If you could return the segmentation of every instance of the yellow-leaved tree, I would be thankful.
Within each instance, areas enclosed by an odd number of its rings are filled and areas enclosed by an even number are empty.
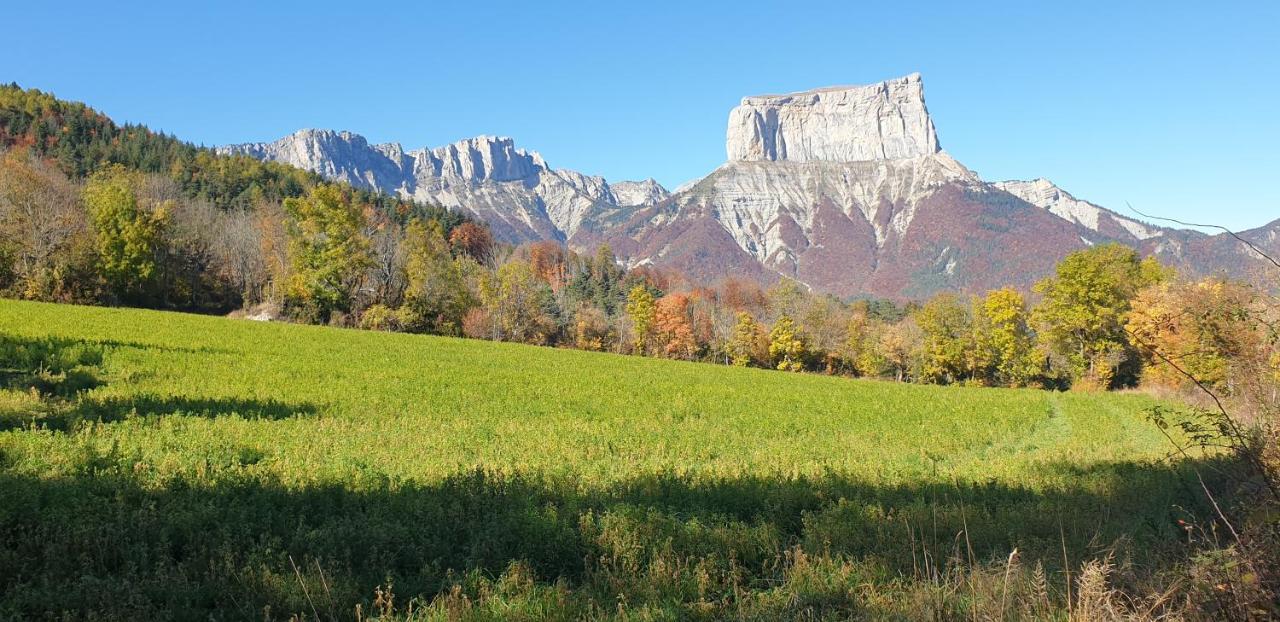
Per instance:
[[[637,353],[644,354],[648,348],[648,344],[652,337],[656,311],[655,300],[653,295],[645,285],[639,284],[632,288],[627,297],[625,311],[630,321],[633,334],[633,348]]]
[[[1144,287],[1170,279],[1170,272],[1153,259],[1141,259],[1135,250],[1116,243],[1109,243],[1071,253],[1057,266],[1055,275],[1038,283],[1034,289],[1044,297],[1033,313],[1041,338],[1049,348],[1067,361],[1072,378],[1104,388],[1112,388],[1137,382],[1140,356],[1124,330],[1133,297]]]
[[[805,358],[807,354],[807,347],[805,338],[791,318],[784,314],[778,319],[770,333],[769,353],[777,369],[785,371],[803,371],[805,366]]]
[[[99,271],[118,298],[127,301],[140,301],[147,297],[160,272],[165,228],[171,208],[169,202],[146,206],[140,199],[138,189],[142,183],[141,175],[117,165],[99,171],[90,178],[83,195],[96,236]]]
[[[1004,386],[1022,387],[1031,383],[1041,371],[1035,353],[1035,337],[1029,325],[1027,308],[1023,295],[1013,288],[1004,288],[989,292],[975,307],[975,340],[973,357],[984,361],[992,384]]]

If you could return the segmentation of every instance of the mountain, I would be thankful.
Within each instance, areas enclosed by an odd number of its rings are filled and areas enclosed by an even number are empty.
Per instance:
[[[1041,178],[1030,181],[1015,180],[996,182],[992,185],[1036,206],[1048,210],[1055,215],[1084,227],[1096,233],[1115,239],[1137,242],[1154,238],[1164,234],[1165,230],[1117,214],[1094,204],[1077,199],[1048,180]]]
[[[363,137],[349,132],[304,129],[271,143],[256,143],[219,147],[220,153],[249,155],[261,159],[286,163],[315,172],[330,178],[467,212],[488,222],[498,239],[513,243],[537,240],[567,241],[574,235],[584,215],[598,206],[614,208],[655,202],[667,198],[668,191],[654,180],[608,183],[602,177],[585,175],[574,171],[551,169],[540,154],[517,148],[511,138],[484,136],[463,140],[442,147],[405,152],[399,144],[370,145]]]
[[[1026,288],[1049,273],[1066,253],[1100,243],[1120,241],[1193,273],[1223,272],[1247,276],[1258,257],[1233,238],[1155,226],[1078,199],[1047,180],[986,182],[944,151],[926,105],[919,73],[870,85],[831,87],[790,94],[746,97],[730,112],[726,132],[726,162],[703,178],[669,192],[654,181],[609,183],[603,178],[549,167],[539,154],[516,148],[510,138],[477,137],[434,149],[404,152],[399,145],[370,145],[357,134],[306,129],[272,143],[229,146],[221,150],[295,165],[334,179],[463,210],[489,222],[498,238],[510,242],[549,239],[583,250],[606,243],[630,266],[651,265],[678,270],[698,280],[710,281],[732,275],[768,282],[786,275],[819,290],[842,296],[923,297],[941,290],[973,292],[1009,285]],[[1279,221],[1250,234],[1267,251],[1280,250]]]

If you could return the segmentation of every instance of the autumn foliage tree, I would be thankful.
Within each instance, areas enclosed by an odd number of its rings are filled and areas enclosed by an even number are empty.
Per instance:
[[[1029,385],[1039,373],[1039,366],[1035,354],[1035,336],[1029,324],[1028,311],[1023,295],[1010,287],[989,292],[975,307],[973,357],[979,360],[984,373],[992,385],[1017,387]]]
[[[24,154],[10,153],[0,156],[0,260],[8,259],[0,269],[0,286],[6,279],[12,281],[12,288],[19,297],[34,299],[75,300],[81,298],[73,293],[74,272],[84,271],[89,267],[85,261],[92,244],[86,215],[81,207],[78,187],[56,169]]]
[[[553,291],[558,291],[565,286],[568,276],[568,261],[567,254],[563,246],[553,241],[542,241],[530,245],[528,249],[530,267],[534,273],[551,287]]]
[[[599,351],[603,351],[609,348],[612,343],[616,341],[615,332],[603,310],[588,304],[581,304],[574,314],[573,325],[573,345],[576,349]]]
[[[656,307],[654,297],[647,287],[641,284],[637,284],[629,292],[625,309],[627,315],[630,321],[633,334],[633,348],[638,352],[643,353],[648,350],[648,345],[653,335],[656,311]]]
[[[363,210],[339,186],[324,184],[316,187],[305,197],[287,199],[283,204],[288,217],[289,255],[291,266],[291,280],[289,286],[289,301],[317,320],[327,322],[334,312],[349,310],[352,294],[369,260],[369,241],[362,233],[364,222]]]
[[[1103,244],[1069,254],[1057,267],[1055,275],[1038,283],[1034,289],[1044,297],[1033,313],[1040,336],[1050,349],[1066,359],[1073,377],[1106,388],[1114,387],[1134,382],[1137,376],[1139,359],[1125,331],[1124,325],[1133,297],[1144,287],[1168,279],[1167,271],[1153,259],[1142,260],[1133,249],[1117,244]]]
[[[950,383],[972,377],[972,349],[971,345],[972,321],[968,307],[954,294],[945,293],[934,297],[925,304],[915,318],[923,337],[922,379],[929,382]]]
[[[491,261],[494,248],[494,241],[491,234],[487,228],[472,222],[465,222],[453,229],[448,240],[456,252],[466,254],[482,265],[487,265]]]
[[[1258,369],[1239,369],[1239,363],[1258,359],[1264,349],[1265,333],[1261,328],[1255,312],[1256,293],[1247,287],[1219,279],[1207,279],[1195,282],[1159,283],[1138,292],[1125,327],[1140,348],[1145,367],[1143,380],[1168,386],[1187,388],[1190,383],[1189,375],[1205,386],[1228,394],[1232,393],[1238,375],[1258,374]]]
[[[654,305],[654,314],[653,323],[655,340],[659,345],[663,354],[668,357],[688,360],[694,358],[698,350],[698,344],[695,340],[692,322],[692,307],[689,295],[677,293],[668,295],[658,299]]]
[[[550,288],[536,276],[527,262],[517,260],[504,264],[491,277],[487,277],[482,288],[482,298],[489,318],[496,330],[498,339],[535,344],[546,344],[557,330],[555,318],[552,312],[554,301]]]
[[[805,338],[792,318],[784,314],[775,323],[770,333],[769,353],[775,367],[780,370],[787,371],[803,371],[805,367],[805,359],[807,355],[807,344]]]
[[[400,320],[408,331],[460,336],[464,315],[476,302],[467,286],[461,261],[472,261],[468,258],[454,259],[439,222],[415,220],[405,227],[405,246],[407,283]]]
[[[768,338],[762,326],[748,313],[740,310],[736,315],[736,319],[731,337],[726,346],[727,353],[730,363],[735,366],[745,366],[765,361],[768,355]]]
[[[172,204],[143,205],[137,195],[142,176],[117,166],[102,170],[91,177],[84,191],[84,198],[96,237],[100,272],[120,299],[135,302],[144,300],[162,268],[159,255],[164,241],[164,231]]]

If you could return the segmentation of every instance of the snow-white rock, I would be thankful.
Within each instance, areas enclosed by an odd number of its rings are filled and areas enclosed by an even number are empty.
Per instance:
[[[864,86],[831,87],[790,94],[745,97],[730,113],[726,139],[728,161],[830,161],[841,162],[909,158],[931,155],[940,151],[937,133],[925,105],[921,77],[914,73],[904,77]]]
[[[550,168],[540,154],[518,148],[509,137],[479,136],[440,147],[406,152],[398,143],[371,145],[362,137],[354,133],[305,129],[271,143],[255,143],[220,147],[220,153],[239,153],[298,166],[331,179],[468,212],[490,223],[498,237],[510,242],[543,239],[565,240],[572,236],[587,213],[596,205],[625,206],[655,203],[669,195],[656,181],[620,182],[615,189],[603,177],[587,175],[570,170]]]

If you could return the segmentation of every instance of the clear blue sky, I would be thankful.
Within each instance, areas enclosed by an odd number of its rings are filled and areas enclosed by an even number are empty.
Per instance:
[[[120,121],[140,122],[204,145],[274,139],[301,127],[349,128],[375,142],[398,141],[407,147],[434,146],[479,134],[504,134],[543,154],[551,165],[619,179],[654,177],[669,187],[706,173],[723,161],[726,113],[744,95],[869,82],[920,70],[943,147],[986,179],[1048,177],[1078,196],[1122,211],[1126,200],[1145,211],[1248,228],[1280,217],[1280,2],[1095,2],[923,3],[714,3],[685,0],[677,3],[428,2],[212,2],[201,8],[178,8],[178,4],[26,2],[6,7],[5,52],[0,58],[0,78],[86,102]]]

